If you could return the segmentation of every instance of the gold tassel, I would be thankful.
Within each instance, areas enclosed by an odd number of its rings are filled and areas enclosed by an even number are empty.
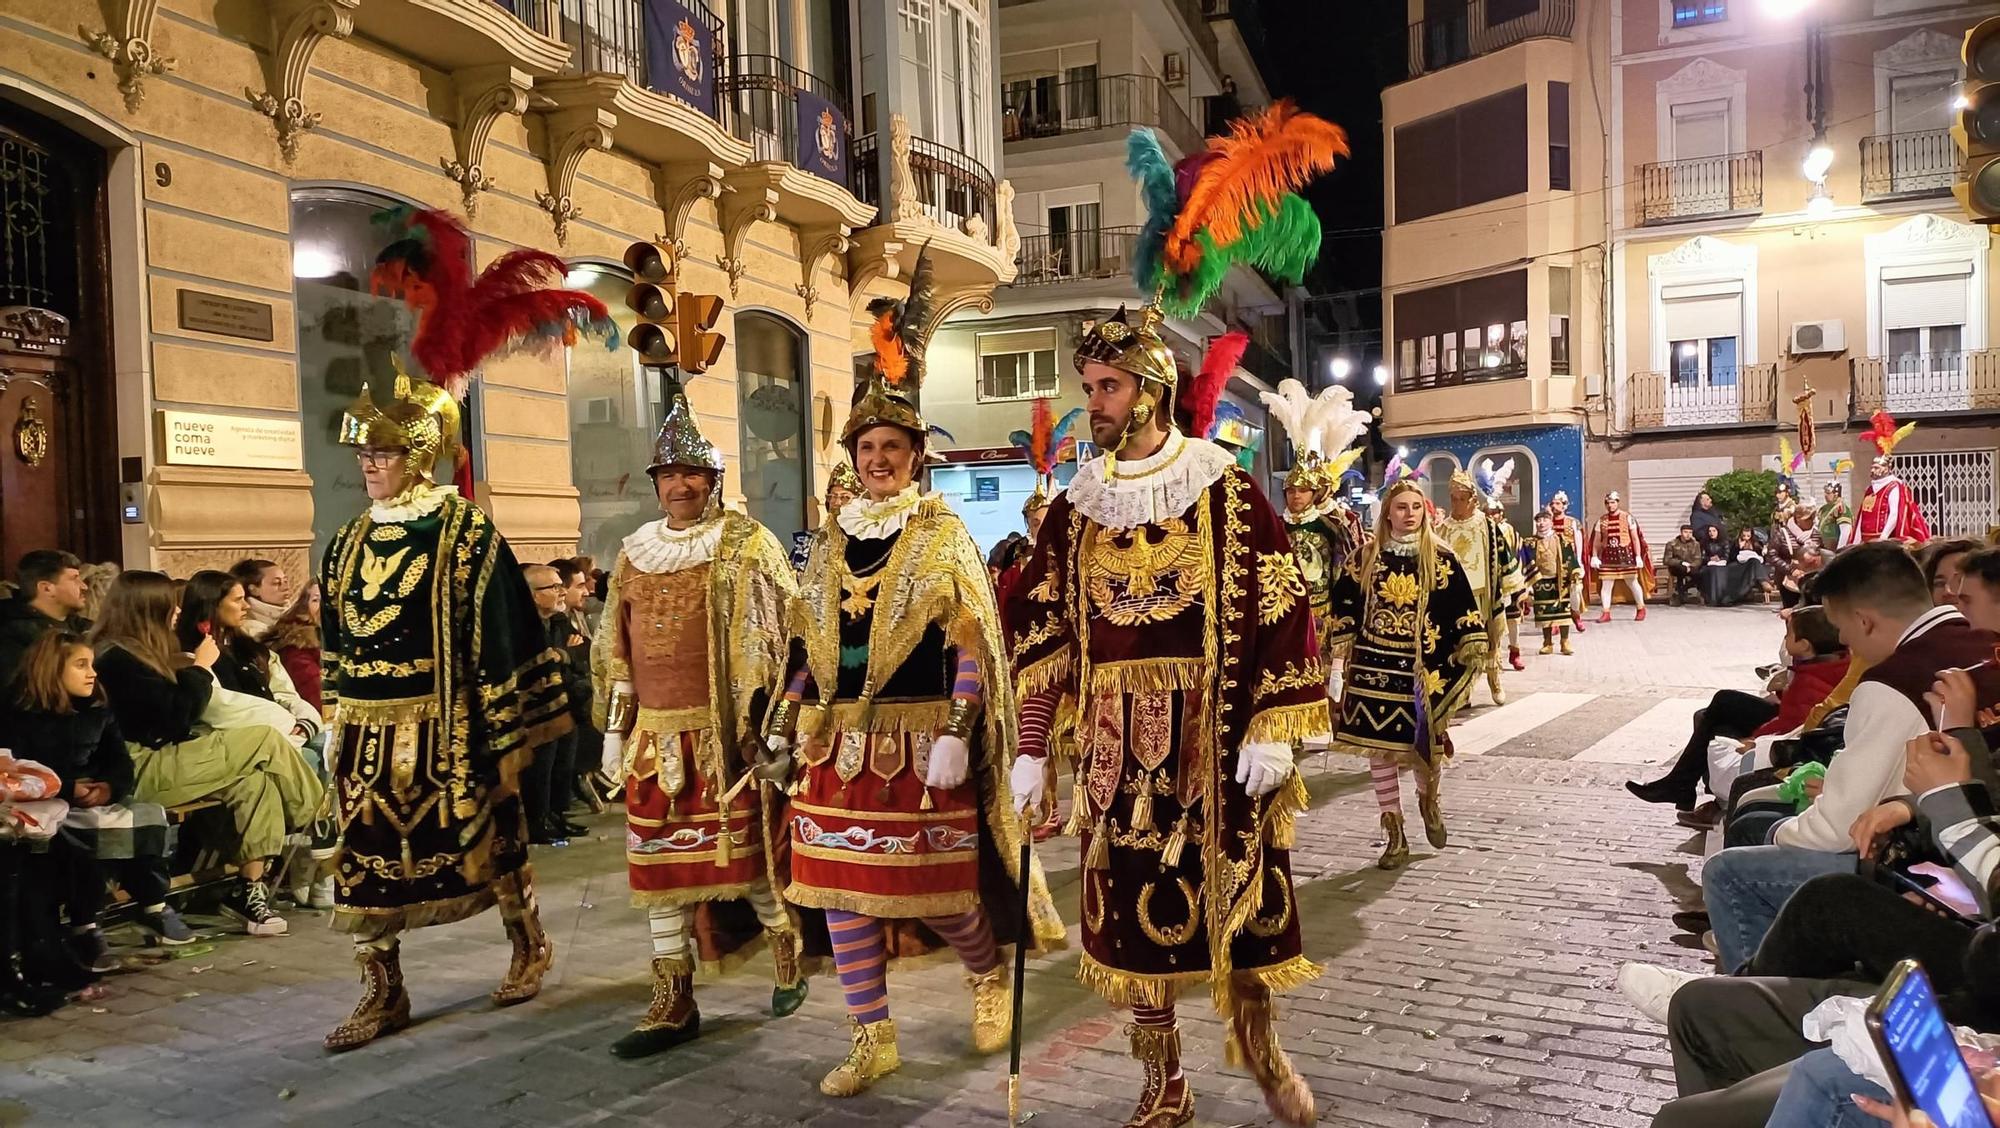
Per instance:
[[[930,811],[934,809],[934,805],[930,788],[927,786],[923,788],[920,806],[920,811]]]
[[[1097,870],[1109,870],[1109,828],[1106,822],[1101,821],[1091,832],[1092,841],[1087,862],[1087,868]]]
[[[1155,829],[1152,817],[1152,805],[1153,777],[1149,773],[1138,780],[1138,791],[1132,806],[1130,829],[1141,832],[1151,831]]]
[[[1161,857],[1161,865],[1163,869],[1178,868],[1182,852],[1187,842],[1189,822],[1184,812],[1175,825],[1162,850]]]
[[[878,802],[886,806],[892,802],[893,798],[893,794],[891,786],[889,782],[885,781],[878,793]]]
[[[733,836],[727,810],[721,812],[720,830],[715,853],[715,864],[717,868],[726,868],[731,864],[732,858]]]
[[[1066,837],[1080,836],[1087,825],[1087,795],[1082,773],[1079,769],[1075,777],[1073,785],[1072,812],[1061,833]]]

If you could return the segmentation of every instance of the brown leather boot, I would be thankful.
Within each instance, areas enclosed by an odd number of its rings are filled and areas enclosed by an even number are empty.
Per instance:
[[[370,947],[357,949],[355,957],[362,970],[364,992],[352,1014],[324,1038],[324,1045],[329,1051],[340,1052],[364,1045],[381,1036],[407,1027],[410,1022],[410,1001],[404,986],[399,960],[399,946],[393,944],[385,950]]]
[[[1139,1102],[1123,1128],[1181,1128],[1193,1121],[1195,1112],[1192,1092],[1187,1077],[1180,1071],[1180,1040],[1177,1026],[1163,1027],[1134,1025],[1127,1026],[1135,1057],[1144,1067],[1144,1080]]]
[[[1429,771],[1420,773],[1419,808],[1427,839],[1433,848],[1442,849],[1448,844],[1447,832],[1441,805],[1441,785],[1442,763],[1438,762],[1432,765]]]
[[[1268,1109],[1282,1123],[1301,1128],[1317,1123],[1316,1104],[1311,1090],[1299,1075],[1278,1043],[1273,1024],[1273,1003],[1269,992],[1260,985],[1238,984],[1233,1002],[1230,1028],[1235,1047],[1265,1096]]]
[[[543,978],[553,965],[554,943],[540,924],[538,908],[534,899],[531,874],[525,865],[522,870],[496,881],[504,926],[513,948],[509,969],[501,983],[490,995],[497,1006],[511,1006],[533,999],[539,993]]]
[[[1387,840],[1382,854],[1378,860],[1378,868],[1389,870],[1399,869],[1408,861],[1409,847],[1404,831],[1403,815],[1399,812],[1386,811],[1381,814],[1381,823]]]
[[[647,1057],[695,1039],[700,1034],[700,1014],[694,998],[691,961],[669,957],[655,957],[652,962],[654,988],[649,1010],[633,1030],[613,1044],[610,1052],[619,1058],[632,1059]]]

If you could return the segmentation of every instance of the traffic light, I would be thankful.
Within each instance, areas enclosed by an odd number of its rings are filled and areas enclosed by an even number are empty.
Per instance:
[[[648,365],[672,365],[675,361],[675,332],[673,322],[676,300],[673,287],[676,264],[672,248],[664,243],[636,242],[628,246],[622,260],[636,280],[628,292],[627,305],[639,317],[639,323],[625,335],[629,345]]]
[[[1975,223],[2000,225],[2000,17],[1991,17],[1974,26],[1966,35],[1962,50],[1961,79],[1952,132],[1953,140],[1959,152],[1959,179],[1953,186],[1953,193],[1962,208]]]
[[[710,331],[719,318],[723,307],[723,300],[717,295],[687,295],[680,301],[676,310],[677,320],[678,363],[684,373],[699,374],[717,362],[726,341],[725,335]]]

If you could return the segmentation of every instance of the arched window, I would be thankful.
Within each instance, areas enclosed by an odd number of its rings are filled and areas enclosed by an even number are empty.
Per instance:
[[[1510,486],[1501,497],[1507,521],[1524,535],[1530,534],[1541,491],[1539,464],[1534,454],[1524,446],[1510,445],[1482,449],[1473,456],[1471,465],[1476,466],[1489,458],[1497,471],[1511,459],[1514,465]]]
[[[303,187],[291,193],[291,219],[303,428],[303,463],[314,484],[314,567],[335,533],[363,507],[365,495],[354,451],[337,443],[341,418],[366,382],[379,403],[387,401],[398,360],[411,375],[425,375],[408,353],[417,318],[398,297],[371,295],[368,279],[377,257],[390,243],[385,228],[372,220],[377,213],[401,202],[385,196],[350,189]]]
[[[739,439],[741,488],[749,515],[774,532],[783,543],[806,526],[808,438],[805,335],[789,322],[768,313],[747,311],[736,314],[734,339],[739,386]]]
[[[604,349],[600,342],[585,342],[568,353],[568,399],[573,480],[579,493],[580,515],[579,551],[607,570],[613,565],[621,540],[643,523],[660,515],[657,496],[643,469],[650,463],[653,438],[665,413],[659,371],[640,366],[631,348]],[[628,336],[637,319],[624,301],[632,278],[622,267],[578,262],[567,277],[566,285],[588,291],[607,304],[623,338]]]

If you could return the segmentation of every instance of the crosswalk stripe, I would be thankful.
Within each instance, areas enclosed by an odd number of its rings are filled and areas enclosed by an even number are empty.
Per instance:
[[[1662,700],[1636,718],[1617,729],[1574,757],[1573,761],[1632,764],[1649,764],[1666,760],[1688,741],[1693,714],[1708,703],[1709,697],[1691,698],[1676,697]]]
[[[1496,709],[1488,710],[1451,728],[1451,735],[1455,758],[1481,755],[1593,700],[1600,695],[1590,693],[1534,692]]]

